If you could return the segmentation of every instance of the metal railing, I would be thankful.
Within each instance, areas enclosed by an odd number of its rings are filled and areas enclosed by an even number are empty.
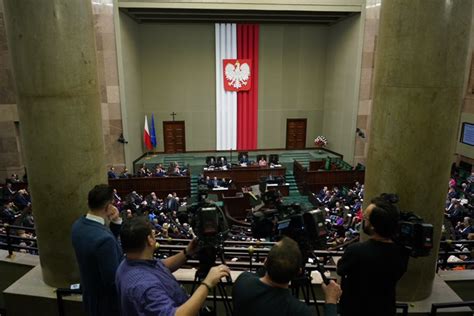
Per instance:
[[[23,237],[16,235],[17,231],[22,230],[22,231],[35,233],[35,229],[27,227],[7,224],[3,224],[3,228],[5,231],[5,233],[0,233],[0,249],[5,249],[9,252],[9,257],[13,256],[15,250],[25,250],[31,252],[29,253],[38,254],[38,247],[24,246],[20,245],[21,241],[30,242],[36,244],[37,241],[35,237]]]
[[[457,256],[461,255],[472,256],[474,252],[470,251],[454,251],[455,246],[459,246],[463,247],[467,246],[473,248],[474,244],[474,240],[445,240],[440,242],[440,246],[438,256],[438,263],[436,269],[437,273],[440,268],[445,269],[454,267],[459,266],[474,266],[474,261],[473,259],[455,262],[448,262],[449,257],[452,255]]]
[[[474,248],[474,240],[448,240],[440,242],[440,246],[437,265],[437,270],[451,268],[461,266],[469,267],[474,266],[473,251],[454,251],[454,246]],[[36,237],[22,237],[15,234],[20,230],[35,234],[35,228],[5,224],[2,226],[5,232],[0,232],[0,249],[7,249],[9,256],[13,256],[15,251],[26,251],[32,254],[38,254],[38,247],[34,246],[19,245],[22,241],[36,245]],[[275,243],[273,242],[247,241],[237,241],[229,240],[224,242],[224,253],[228,256],[250,257],[258,261],[267,255],[270,249]],[[188,239],[164,239],[158,238],[157,240],[160,244],[160,252],[167,252],[171,254],[181,251],[190,240]],[[326,259],[329,257],[342,256],[344,252],[343,250],[337,250],[354,242],[357,240],[352,240],[344,244],[332,247],[327,250],[318,250],[314,251],[314,255]],[[469,260],[454,262],[447,262],[451,254],[456,256],[463,255],[470,256]],[[240,263],[232,263],[237,267],[247,267],[248,264]],[[335,266],[327,265],[328,270],[335,270]],[[258,267],[258,263],[253,264]]]
[[[432,304],[432,306],[431,311],[429,315],[432,316],[436,316],[438,311],[438,310],[442,309],[451,308],[470,307],[474,307],[474,301],[465,301],[463,302],[456,302],[440,303],[436,303]]]

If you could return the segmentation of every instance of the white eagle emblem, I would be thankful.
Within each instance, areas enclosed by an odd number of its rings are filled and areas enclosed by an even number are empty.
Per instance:
[[[246,63],[241,63],[237,60],[234,65],[230,63],[226,65],[225,70],[225,76],[227,80],[227,84],[232,87],[239,90],[242,86],[246,86],[249,80],[250,76],[250,66]]]

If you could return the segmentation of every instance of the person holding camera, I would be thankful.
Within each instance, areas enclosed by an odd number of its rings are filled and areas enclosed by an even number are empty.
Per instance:
[[[156,260],[153,255],[156,247],[155,233],[151,224],[145,217],[141,216],[131,219],[123,224],[120,235],[122,247],[126,257],[119,266],[115,276],[120,305],[121,314],[129,316],[138,315],[197,315],[205,301],[208,294],[222,278],[231,275],[228,267],[224,265],[212,267],[204,280],[196,289],[190,298],[172,274],[186,262],[187,257],[196,253],[198,247],[196,238],[190,242],[183,252],[163,260]]]
[[[302,255],[298,245],[295,241],[287,237],[283,237],[280,241],[275,244],[268,254],[265,264],[266,272],[264,276],[259,278],[257,275],[249,272],[243,272],[236,280],[233,289],[232,294],[234,306],[234,316],[273,315],[273,316],[286,315],[312,315],[310,308],[292,295],[289,289],[289,282],[293,279],[300,273],[302,265]]]
[[[355,315],[382,315],[387,316],[396,314],[396,284],[406,271],[408,262],[408,252],[401,246],[396,244],[393,239],[397,232],[400,214],[397,207],[387,194],[382,194],[381,196],[374,198],[364,212],[363,223],[363,231],[370,236],[367,241],[351,245],[345,251],[337,266],[337,273],[342,277],[341,286],[343,291],[340,302],[342,316]]]

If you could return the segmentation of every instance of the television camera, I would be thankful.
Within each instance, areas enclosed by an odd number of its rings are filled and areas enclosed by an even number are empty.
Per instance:
[[[428,256],[433,246],[433,225],[425,223],[423,219],[412,212],[400,211],[400,216],[398,224],[398,231],[394,237],[394,241],[406,249],[411,257],[419,257]],[[392,204],[398,204],[399,198],[396,194],[386,193],[382,193],[381,197],[388,202]]]

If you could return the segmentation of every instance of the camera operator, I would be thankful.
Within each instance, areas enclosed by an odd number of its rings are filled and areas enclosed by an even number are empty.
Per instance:
[[[395,315],[396,309],[396,284],[405,272],[407,268],[408,254],[404,248],[394,243],[393,238],[397,231],[400,214],[398,208],[390,200],[387,195],[383,194],[379,197],[374,198],[364,212],[363,231],[370,236],[369,240],[349,246],[338,263],[337,272],[342,278],[341,284],[343,292],[340,303],[342,316],[353,315],[382,315],[386,316]]]
[[[276,243],[269,253],[265,262],[266,274],[260,278],[255,274],[247,272],[242,273],[235,282],[232,293],[234,306],[234,316],[271,315],[275,316],[284,315],[311,315],[312,313],[308,306],[297,299],[292,295],[289,289],[289,282],[299,274],[302,266],[302,255],[298,245],[295,241],[285,236],[283,239]]]
[[[150,223],[143,217],[136,217],[124,223],[120,235],[123,250],[127,258],[121,262],[116,274],[116,281],[122,315],[132,316],[137,315],[197,315],[211,289],[217,284],[222,277],[229,276],[230,272],[229,268],[224,265],[212,267],[204,280],[197,288],[191,297],[188,296],[172,274],[176,270],[185,263],[188,256],[197,252],[197,239],[191,241],[184,251],[161,261],[153,258],[156,243],[155,234]]]

